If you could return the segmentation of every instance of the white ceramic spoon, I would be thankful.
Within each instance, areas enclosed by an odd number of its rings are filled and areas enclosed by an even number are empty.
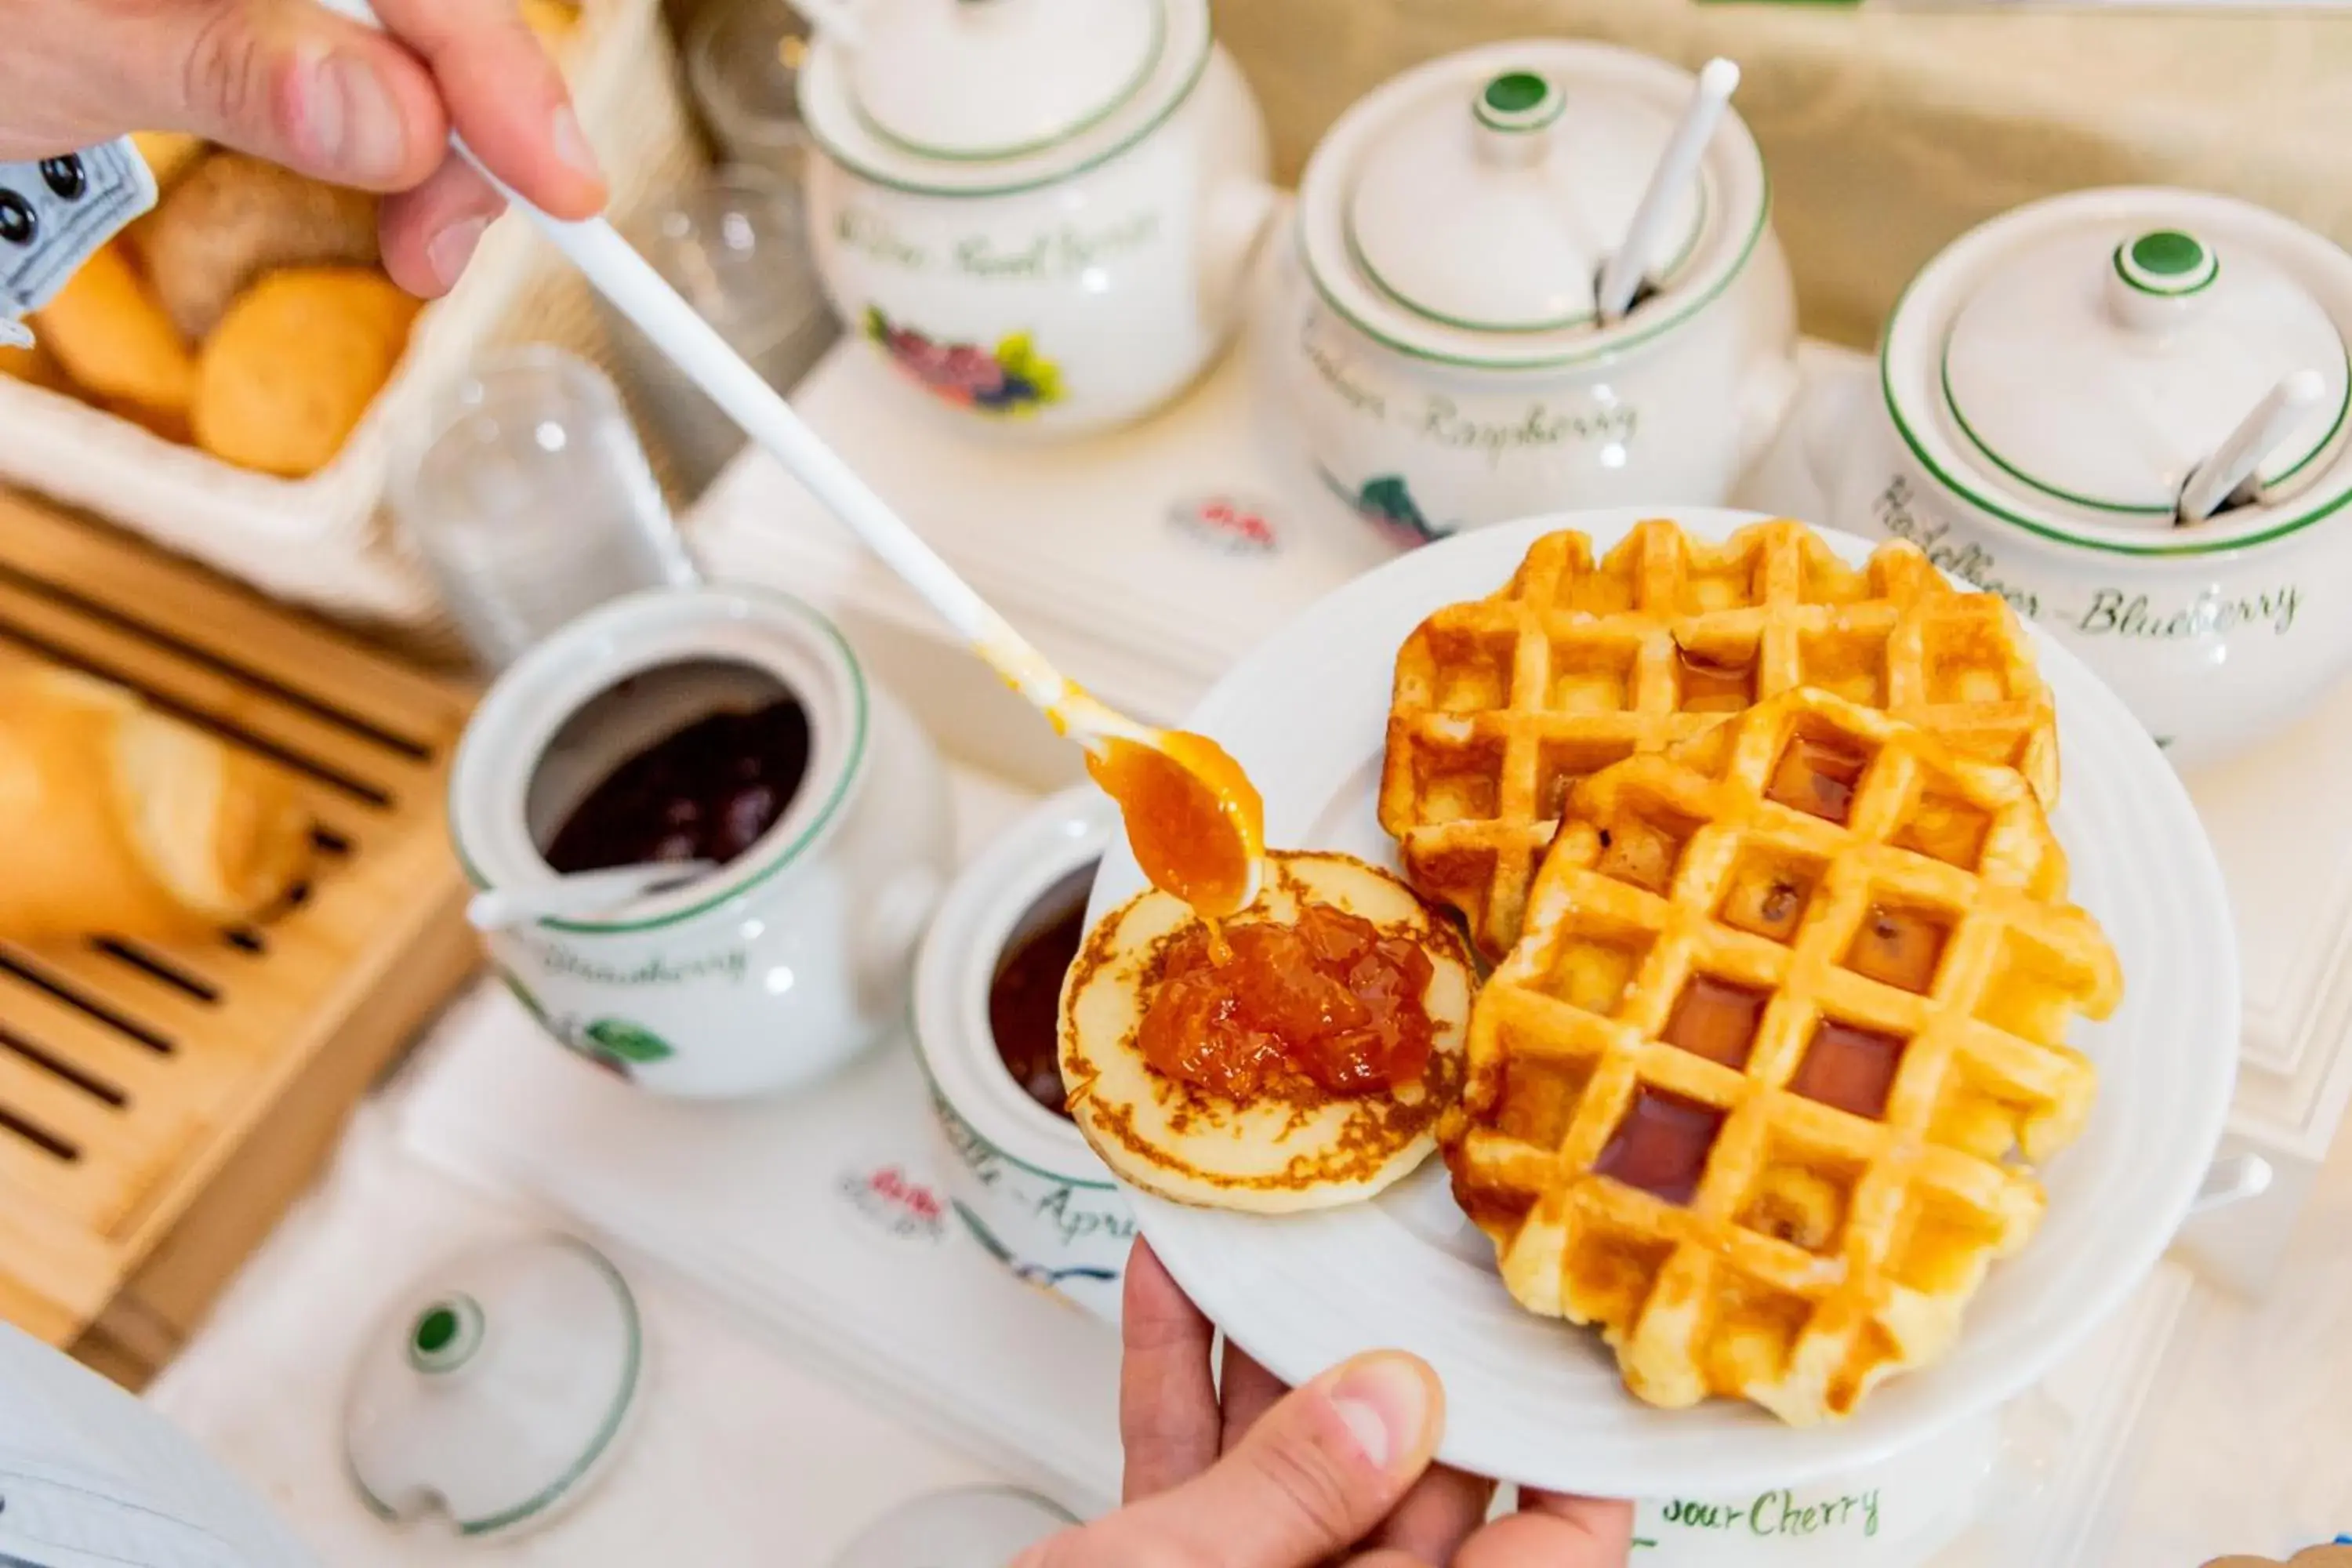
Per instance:
[[[467,902],[467,921],[478,931],[493,931],[541,920],[578,918],[608,912],[645,896],[677,889],[719,868],[710,860],[685,860],[611,868],[478,892]]]
[[[1263,869],[1263,805],[1237,763],[1206,738],[1142,724],[1098,701],[1061,673],[952,570],[602,217],[574,223],[557,219],[532,205],[493,175],[454,134],[450,146],[541,232],[610,302],[759,445],[774,457],[933,608],[1014,689],[1084,748],[1097,782],[1119,802],[1139,858],[1156,885],[1184,897],[1210,916],[1232,913],[1255,901]],[[369,26],[382,26],[363,0],[323,0],[331,8]]]
[[[2252,500],[2252,488],[2258,467],[2325,397],[2326,383],[2319,372],[2308,369],[2287,374],[2263,396],[2214,451],[2193,470],[2182,487],[2176,525],[2184,526],[2201,522],[2230,502]]]
[[[1604,326],[1625,315],[1664,243],[1668,216],[1696,173],[1702,155],[1740,79],[1739,67],[1728,58],[1716,58],[1700,71],[1692,99],[1658,163],[1620,245],[1604,264],[1596,300],[1600,318]]]

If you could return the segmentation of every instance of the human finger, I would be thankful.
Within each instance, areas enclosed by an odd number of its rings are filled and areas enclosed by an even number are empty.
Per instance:
[[[1519,1495],[1519,1512],[1559,1519],[1593,1536],[1604,1544],[1623,1548],[1631,1542],[1634,1508],[1629,1501],[1525,1489]]]
[[[378,212],[383,263],[395,282],[420,298],[436,298],[448,291],[469,262],[489,224],[505,209],[505,202],[471,166],[451,154],[427,180],[415,189],[384,198]]]
[[[1486,1525],[1465,1542],[1454,1559],[1453,1568],[1623,1568],[1630,1553],[1633,1511],[1631,1503],[1523,1491],[1520,1512]]]
[[[1129,1503],[1160,1493],[1202,1474],[1218,1458],[1221,1416],[1211,1369],[1214,1331],[1140,1237],[1129,1254],[1123,1295],[1120,1425],[1126,1457],[1123,1498]]]
[[[1444,1393],[1433,1370],[1417,1357],[1391,1350],[1356,1356],[1282,1398],[1253,1425],[1234,1449],[1197,1478],[1101,1522],[1124,1533],[1109,1545],[1130,1554],[1104,1562],[1150,1562],[1146,1550],[1227,1568],[1308,1568],[1360,1542],[1381,1524],[1427,1468],[1444,1429]]]
[[[189,132],[340,184],[375,190],[400,189],[426,178],[440,159],[448,131],[438,90],[424,66],[396,41],[304,0],[179,0],[173,4],[23,7],[26,35],[10,40],[17,58],[9,74],[30,73],[8,96],[23,98],[33,136],[68,137],[79,146],[134,129]]]
[[[1485,1520],[1495,1491],[1495,1482],[1440,1465],[1425,1474],[1371,1538],[1374,1544],[1401,1550],[1427,1563],[1451,1563],[1463,1542],[1477,1530]]]
[[[1223,1346],[1223,1373],[1219,1389],[1222,1415],[1221,1452],[1230,1452],[1252,1426],[1288,1392],[1288,1387],[1229,1339]]]
[[[382,22],[429,68],[454,125],[472,153],[507,185],[541,209],[565,219],[583,219],[602,210],[608,192],[560,72],[511,0],[373,0]]]

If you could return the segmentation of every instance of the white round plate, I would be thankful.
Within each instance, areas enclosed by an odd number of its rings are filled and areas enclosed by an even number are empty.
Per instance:
[[[2237,949],[2220,870],[2187,795],[2143,729],[2079,661],[2044,636],[2036,646],[2060,715],[2064,784],[2054,826],[2071,859],[2073,896],[2100,920],[2122,959],[2126,997],[2105,1024],[2078,1023],[2070,1038],[2101,1067],[2101,1085],[2087,1131],[2045,1170],[2049,1213],[2029,1247],[1992,1270],[1953,1350],[1939,1363],[1888,1381],[1846,1422],[1797,1430],[1741,1402],[1661,1411],[1626,1394],[1598,1332],[1521,1310],[1500,1285],[1488,1242],[1454,1207],[1439,1160],[1372,1202],[1312,1215],[1265,1218],[1133,1196],[1141,1228],[1176,1279],[1233,1340],[1286,1381],[1300,1382],[1352,1353],[1381,1347],[1408,1348],[1434,1364],[1449,1394],[1444,1459],[1471,1472],[1556,1490],[1619,1497],[1717,1496],[1795,1484],[1877,1461],[2026,1390],[2120,1304],[2168,1246],[2214,1152],[2234,1084],[2240,1006]],[[1347,851],[1392,869],[1398,862],[1374,816],[1395,653],[1407,634],[1433,609],[1499,589],[1540,533],[1575,527],[1604,550],[1650,510],[1622,509],[1556,515],[1461,535],[1408,554],[1333,592],[1254,650],[1210,691],[1190,722],[1231,750],[1264,794],[1269,845]],[[1144,885],[1121,839],[1104,861],[1089,911],[1096,920]],[[1674,514],[1693,534],[1722,538],[1753,515],[1696,509]],[[1859,563],[1872,544],[1822,530],[1840,555]]]

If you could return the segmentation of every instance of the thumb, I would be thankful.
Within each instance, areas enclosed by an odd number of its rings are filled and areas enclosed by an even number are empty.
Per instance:
[[[186,130],[332,183],[375,190],[404,190],[421,183],[442,162],[449,125],[427,69],[396,41],[304,0],[188,0],[179,5],[135,8],[143,17],[116,55],[126,97],[146,128]]]
[[[1432,1461],[1444,1427],[1444,1392],[1433,1368],[1402,1352],[1375,1352],[1345,1362],[1276,1403],[1221,1461],[1191,1481],[1113,1518],[1137,1524],[1139,1540],[1191,1547],[1202,1560],[1238,1568],[1306,1568],[1357,1543],[1385,1520]]]

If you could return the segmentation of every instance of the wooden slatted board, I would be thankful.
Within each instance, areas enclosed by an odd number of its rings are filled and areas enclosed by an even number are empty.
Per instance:
[[[446,839],[443,795],[446,767],[472,701],[465,687],[421,673],[151,548],[0,492],[0,662],[44,660],[122,683],[161,708],[290,773],[314,815],[317,869],[285,909],[204,942],[160,948],[103,939],[24,948],[0,943],[0,1315],[134,1385],[172,1355],[215,1295],[330,1152],[350,1107],[478,962],[462,914],[466,889]],[[38,823],[5,823],[0,834],[40,831]]]

